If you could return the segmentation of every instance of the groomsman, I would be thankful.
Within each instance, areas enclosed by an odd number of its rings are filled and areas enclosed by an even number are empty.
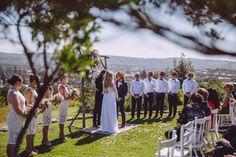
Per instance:
[[[117,81],[116,79],[116,86],[118,94],[117,103],[117,109],[118,107],[120,111],[122,116],[122,123],[121,128],[124,128],[126,124],[126,121],[124,107],[125,97],[127,94],[128,90],[128,86],[126,82],[124,80],[124,74],[121,72],[117,72],[116,77]],[[118,109],[117,112],[118,114]]]
[[[161,118],[163,115],[164,106],[165,94],[167,93],[168,89],[168,84],[167,80],[164,79],[165,74],[164,72],[160,72],[160,74],[158,75],[160,75],[159,79],[156,80],[155,90],[156,94],[156,113],[155,117],[159,117],[158,116],[159,111],[160,113]]]
[[[153,117],[152,116],[152,107],[154,95],[155,89],[155,82],[156,82],[154,78],[153,80],[153,72],[148,72],[147,78],[144,79],[145,90],[144,93],[145,94],[144,97],[144,118],[146,118],[147,112],[148,109],[149,111],[149,118]]]
[[[130,86],[130,91],[132,96],[131,100],[132,98],[132,104],[131,113],[132,119],[134,118],[136,105],[137,105],[137,119],[141,118],[140,117],[141,106],[142,100],[142,96],[144,92],[144,84],[142,80],[140,80],[140,73],[136,73],[135,76],[135,80],[133,80]]]
[[[197,87],[197,82],[192,78],[194,78],[194,74],[192,72],[188,72],[187,75],[187,79],[184,80],[182,85],[182,89],[184,94],[184,106],[186,106],[189,102],[189,100],[192,94],[196,91]]]
[[[180,87],[180,82],[177,78],[177,72],[174,71],[171,73],[172,77],[172,78],[168,80],[168,94],[169,110],[169,117],[171,117],[172,115],[172,109],[173,111],[173,116],[177,116],[176,115],[177,107],[177,103],[178,91]]]

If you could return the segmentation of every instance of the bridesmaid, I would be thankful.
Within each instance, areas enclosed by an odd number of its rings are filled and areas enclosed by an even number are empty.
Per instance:
[[[34,148],[34,137],[36,133],[38,123],[37,114],[38,110],[37,110],[28,127],[26,137],[26,152],[30,154],[37,154],[38,152],[39,151]],[[37,86],[39,82],[39,76],[37,75],[33,75],[33,74],[29,76],[29,83],[30,81],[29,87],[27,87],[24,94],[26,99],[27,105],[30,109],[34,106],[36,98],[38,97],[37,91]]]
[[[67,87],[68,80],[68,76],[69,75],[65,74],[60,78],[61,83],[58,86],[58,88],[59,94],[63,96],[64,98],[64,100],[59,104],[58,109],[58,122],[60,131],[59,135],[59,139],[64,140],[65,140],[64,129],[64,125],[67,119],[68,110],[69,104],[70,95],[69,94],[69,89]]]
[[[44,99],[48,99],[50,102],[50,104],[47,109],[43,112],[42,119],[43,131],[42,129],[43,134],[42,145],[51,146],[51,144],[48,139],[48,133],[49,127],[52,123],[52,106],[53,94],[54,90],[53,92],[53,87],[49,85],[44,97]]]
[[[8,157],[12,157],[14,156],[15,146],[18,134],[23,127],[26,116],[25,103],[25,99],[23,95],[19,92],[19,89],[21,89],[23,85],[23,81],[22,77],[15,75],[13,75],[8,81],[8,82],[11,86],[9,90],[8,89],[7,99],[8,105],[10,109],[10,111],[7,118],[8,132],[8,136],[7,155]]]

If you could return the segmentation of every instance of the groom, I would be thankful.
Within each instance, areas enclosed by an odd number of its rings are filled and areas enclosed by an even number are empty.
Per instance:
[[[126,124],[125,115],[124,107],[125,97],[127,94],[128,90],[128,86],[126,82],[124,80],[124,74],[121,72],[117,72],[116,77],[117,81],[116,79],[116,86],[118,94],[117,104],[117,108],[119,107],[120,113],[121,111],[122,119],[122,123],[121,128],[124,128]],[[118,114],[118,110],[117,109],[117,114]]]

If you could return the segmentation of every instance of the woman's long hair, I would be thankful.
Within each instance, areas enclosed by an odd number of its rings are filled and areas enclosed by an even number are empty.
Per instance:
[[[211,101],[214,105],[217,109],[218,108],[220,104],[219,94],[218,93],[216,89],[212,88],[209,88],[207,89],[209,93],[208,100],[209,101]]]
[[[106,88],[113,87],[114,81],[114,76],[113,72],[109,71],[107,71],[104,75],[104,79],[103,84],[104,88]]]

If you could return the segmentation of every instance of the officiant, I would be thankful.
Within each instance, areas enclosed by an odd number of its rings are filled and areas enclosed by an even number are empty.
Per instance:
[[[93,126],[96,127],[99,125],[100,125],[101,110],[102,106],[103,94],[102,95],[103,91],[103,77],[106,71],[107,70],[102,70],[99,75],[95,80],[96,91],[95,96],[95,103],[93,115]]]

